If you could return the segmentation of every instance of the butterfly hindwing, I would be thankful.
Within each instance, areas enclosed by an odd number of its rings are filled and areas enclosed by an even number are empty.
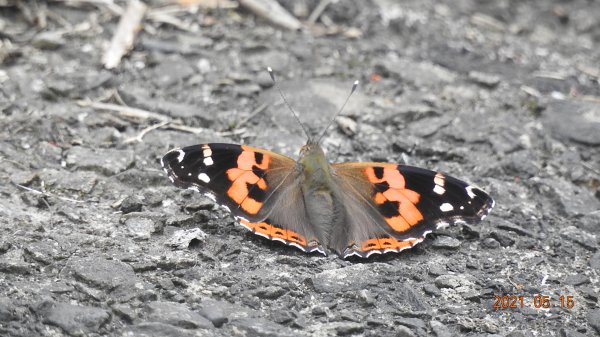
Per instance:
[[[458,179],[437,172],[410,166],[380,163],[343,163],[332,165],[337,179],[350,196],[345,198],[350,243],[343,256],[355,255],[362,256],[391,251],[399,251],[409,248],[422,241],[425,236],[433,230],[459,221],[468,222],[478,221],[484,218],[493,206],[493,200],[482,190]]]

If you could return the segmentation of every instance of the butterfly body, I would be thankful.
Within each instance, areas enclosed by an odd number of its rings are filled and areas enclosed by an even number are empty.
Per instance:
[[[322,148],[317,143],[308,142],[301,150],[298,161],[273,152],[244,145],[211,143],[171,150],[160,161],[169,178],[176,186],[201,192],[227,208],[240,223],[255,234],[298,248],[306,252],[318,252],[325,254],[332,251],[343,257],[356,256],[363,257],[407,249],[422,241],[427,234],[436,229],[457,222],[476,222],[484,218],[493,207],[494,201],[479,188],[441,173],[420,168],[388,163],[329,163]]]

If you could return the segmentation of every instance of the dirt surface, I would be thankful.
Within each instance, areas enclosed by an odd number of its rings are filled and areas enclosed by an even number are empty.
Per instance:
[[[297,32],[276,28],[243,7],[224,9],[165,7],[152,2],[132,51],[115,69],[105,70],[100,59],[118,25],[120,11],[127,3],[15,1],[0,2],[0,336],[440,336],[597,336],[600,332],[600,235],[600,1],[391,1],[341,1],[327,6],[312,28]],[[311,255],[250,235],[225,212],[198,194],[173,188],[160,168],[159,160],[170,148],[206,142],[245,143],[295,156],[306,138],[276,93],[264,68],[273,67],[290,102],[313,132],[318,132],[341,105],[355,78],[362,83],[345,112],[323,143],[331,161],[390,161],[437,169],[481,186],[495,198],[496,206],[484,223],[440,230],[412,250],[358,261]],[[280,1],[286,10],[305,21],[319,1]],[[495,296],[522,296],[524,307],[494,309]],[[154,113],[133,115],[112,108],[126,105]],[[537,308],[544,300],[547,295],[550,308]]]

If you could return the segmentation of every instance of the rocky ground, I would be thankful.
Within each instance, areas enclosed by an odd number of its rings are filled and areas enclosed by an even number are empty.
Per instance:
[[[600,331],[600,235],[600,1],[552,1],[338,1],[325,8],[313,26],[298,32],[277,28],[231,1],[226,9],[167,7],[152,1],[132,50],[114,70],[104,70],[101,57],[116,29],[124,2],[3,0],[0,9],[0,336],[234,336],[597,336]],[[159,159],[170,148],[206,142],[246,143],[295,156],[306,138],[274,90],[265,68],[274,68],[284,91],[310,129],[318,132],[343,101],[355,78],[362,83],[345,112],[323,142],[331,161],[391,161],[438,169],[481,186],[496,199],[496,208],[482,224],[457,226],[437,232],[412,250],[359,261],[309,255],[246,233],[227,213],[196,193],[174,189],[160,168]],[[289,12],[305,22],[319,1],[280,1]],[[524,308],[495,308],[495,296],[523,296]],[[549,308],[536,308],[542,296],[548,296]]]

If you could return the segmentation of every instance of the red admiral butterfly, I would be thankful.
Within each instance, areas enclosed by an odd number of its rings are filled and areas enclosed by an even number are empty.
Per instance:
[[[459,222],[476,222],[484,219],[494,205],[493,199],[481,189],[445,174],[421,168],[389,163],[329,163],[319,143],[325,130],[319,138],[311,139],[301,148],[298,161],[270,151],[244,145],[213,143],[190,146],[169,151],[160,161],[173,185],[203,193],[228,209],[241,225],[256,234],[310,252],[316,251],[326,255],[331,250],[344,258],[352,256],[367,257],[376,254],[401,251],[412,247],[423,240],[426,235],[438,228]],[[281,93],[270,68],[269,73]],[[356,81],[346,102],[358,84]],[[298,115],[290,108],[296,119]]]

